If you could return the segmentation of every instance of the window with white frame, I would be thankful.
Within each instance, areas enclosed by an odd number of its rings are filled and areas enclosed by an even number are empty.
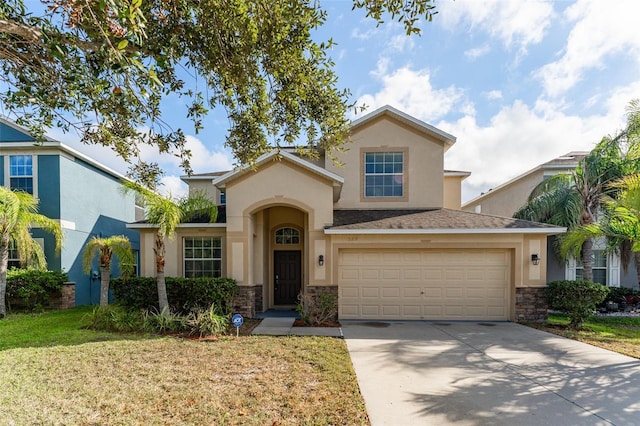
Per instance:
[[[183,248],[184,276],[188,278],[203,277],[220,277],[222,274],[222,257],[221,238],[217,237],[185,237],[183,240]]]
[[[9,155],[9,175],[10,189],[15,190],[21,190],[34,195],[33,178],[33,156],[29,155]]]
[[[20,268],[20,261],[18,252],[17,247],[14,241],[10,241],[8,249],[8,268]]]
[[[220,201],[220,205],[226,205],[226,192],[224,191],[220,191],[220,195],[219,197]]]
[[[593,265],[592,269],[593,277],[593,282],[600,283],[604,285],[608,285],[607,274],[607,257],[606,253],[602,250],[593,250]],[[578,259],[576,262],[576,279],[583,279],[583,267],[582,260]]]
[[[279,245],[295,245],[300,244],[300,233],[297,229],[289,227],[284,227],[277,230],[275,234],[275,243]]]
[[[382,197],[404,197],[404,152],[366,152],[364,155],[364,196],[373,198]]]

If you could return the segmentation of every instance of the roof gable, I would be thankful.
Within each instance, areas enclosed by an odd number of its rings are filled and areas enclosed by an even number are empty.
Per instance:
[[[5,142],[34,142],[35,140],[29,133],[27,130],[8,120],[0,117],[0,143]]]
[[[413,117],[388,105],[386,105],[370,113],[353,121],[350,127],[352,133],[360,127],[382,118],[386,116],[391,117],[407,125],[411,128],[417,131],[442,142],[445,147],[445,151],[453,145],[456,141],[456,137],[435,127]]]

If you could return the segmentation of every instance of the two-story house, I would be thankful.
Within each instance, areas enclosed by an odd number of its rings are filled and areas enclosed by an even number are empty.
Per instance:
[[[525,204],[532,190],[547,178],[560,173],[572,173],[589,151],[573,151],[541,164],[506,182],[476,197],[462,205],[462,209],[466,211],[510,217],[521,207]],[[607,286],[638,288],[638,277],[634,260],[630,259],[627,265],[622,264],[619,253],[606,251],[606,241],[598,238],[594,243],[594,249],[593,280]],[[582,265],[580,260],[571,257],[565,260],[559,258],[554,247],[557,238],[551,236],[548,240],[547,250],[549,254],[547,265],[547,275],[548,281],[582,278]]]
[[[314,293],[329,292],[338,295],[339,318],[345,319],[511,320],[536,319],[547,315],[543,289],[546,285],[546,238],[565,229],[532,222],[460,211],[460,185],[468,172],[444,171],[444,154],[455,142],[454,136],[390,107],[383,107],[354,121],[351,126],[351,142],[347,151],[339,155],[340,167],[320,153],[319,160],[310,161],[285,150],[275,151],[262,156],[252,168],[184,177],[191,190],[205,190],[223,206],[216,224],[191,223],[181,225],[174,240],[168,241],[165,274],[177,276],[221,275],[236,278],[241,290],[240,312],[249,316],[269,309],[295,306],[299,292]],[[153,276],[155,269],[153,258],[154,225],[141,223],[128,225],[141,231],[141,275]]]
[[[122,175],[60,142],[52,139],[38,144],[27,130],[7,119],[0,118],[0,185],[32,193],[39,201],[39,213],[60,222],[63,232],[63,246],[60,253],[56,253],[54,240],[51,235],[36,228],[33,229],[33,237],[43,245],[49,270],[62,270],[68,273],[70,281],[75,282],[75,305],[98,304],[100,295],[100,283],[98,267],[90,274],[85,274],[82,265],[83,249],[88,240],[94,236],[127,235],[136,253],[139,249],[139,236],[138,231],[127,229],[126,224],[136,220],[136,208],[134,196],[122,194]],[[19,266],[16,248],[10,250],[9,266]],[[113,273],[118,273],[116,268]]]

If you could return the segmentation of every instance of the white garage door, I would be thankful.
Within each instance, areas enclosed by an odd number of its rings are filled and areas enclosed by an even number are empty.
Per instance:
[[[342,249],[339,253],[339,318],[344,319],[416,319],[439,320],[507,320],[509,315],[510,275],[510,258],[508,250],[412,250],[408,249],[382,250]]]

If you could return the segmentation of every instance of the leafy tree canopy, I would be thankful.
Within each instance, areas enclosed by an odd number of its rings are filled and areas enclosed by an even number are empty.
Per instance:
[[[230,123],[226,144],[240,163],[250,163],[270,148],[302,143],[306,149],[317,146],[331,153],[340,149],[347,137],[346,111],[356,106],[350,103],[348,91],[338,89],[332,61],[328,54],[334,42],[316,43],[311,33],[325,22],[326,14],[317,0],[41,0],[42,8],[27,7],[23,0],[0,1],[0,80],[4,88],[0,95],[0,103],[36,136],[43,137],[44,129],[56,126],[68,131],[74,128],[80,132],[83,142],[107,146],[135,167],[132,174],[142,181],[153,181],[157,167],[140,162],[138,153],[143,144],[155,145],[161,153],[171,153],[179,157],[186,174],[191,172],[184,132],[170,126],[170,117],[162,116],[160,101],[170,95],[179,97],[197,133],[208,110],[220,107],[226,110]],[[353,0],[353,9],[361,8],[380,25],[386,17],[403,23],[407,34],[419,33],[419,22],[430,21],[436,12],[431,0]]]

